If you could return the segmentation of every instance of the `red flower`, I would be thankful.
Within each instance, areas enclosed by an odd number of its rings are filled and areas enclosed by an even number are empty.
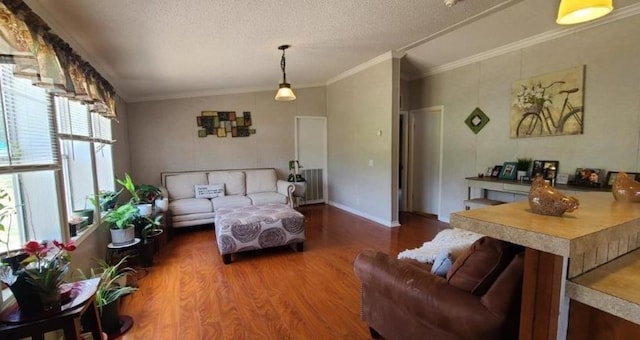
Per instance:
[[[54,240],[53,243],[55,246],[61,250],[70,251],[74,251],[76,248],[75,244],[72,241],[66,244],[59,242],[56,240]]]
[[[39,254],[47,249],[46,245],[43,245],[37,241],[31,240],[24,245],[24,250],[29,253],[32,254]]]

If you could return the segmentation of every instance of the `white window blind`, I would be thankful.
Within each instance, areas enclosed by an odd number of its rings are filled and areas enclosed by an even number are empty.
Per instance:
[[[99,114],[94,112],[95,113],[91,113],[92,117],[93,129],[93,134],[94,140],[96,140],[106,144],[110,144],[114,142],[112,141],[111,128],[111,119],[104,117]]]
[[[13,65],[0,65],[0,73],[2,130],[0,134],[0,170],[27,170],[45,167],[53,168],[58,162],[57,143],[54,142],[54,127],[49,94],[43,89],[32,85],[30,80],[13,77]]]

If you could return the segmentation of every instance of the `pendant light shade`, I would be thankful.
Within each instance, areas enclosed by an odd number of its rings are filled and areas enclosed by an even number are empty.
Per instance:
[[[292,101],[296,99],[295,95],[291,88],[290,84],[286,82],[286,74],[285,69],[286,65],[285,54],[285,50],[291,46],[289,45],[282,45],[277,48],[282,51],[281,64],[281,68],[283,75],[283,82],[279,84],[279,89],[275,97],[275,101]]]
[[[556,22],[562,25],[567,25],[581,23],[599,18],[607,14],[613,10],[612,0],[561,0],[559,8],[558,15]]]

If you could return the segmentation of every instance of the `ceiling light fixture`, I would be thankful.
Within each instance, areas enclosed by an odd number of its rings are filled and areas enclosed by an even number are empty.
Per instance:
[[[280,64],[283,75],[283,82],[279,84],[279,88],[274,100],[281,101],[292,101],[296,99],[296,97],[291,88],[289,83],[287,83],[286,78],[285,65],[286,67],[285,54],[285,50],[291,46],[289,45],[282,45],[277,48],[282,51],[282,55]]]
[[[556,22],[562,25],[567,25],[581,23],[599,18],[607,14],[613,10],[612,0],[561,0],[559,8],[558,15]]]

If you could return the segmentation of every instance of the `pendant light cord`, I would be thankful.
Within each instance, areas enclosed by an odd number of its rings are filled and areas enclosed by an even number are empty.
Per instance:
[[[285,52],[286,48],[283,48],[282,51],[281,63],[281,68],[283,75],[283,83],[286,83],[286,74],[285,69],[286,65],[285,56]]]

